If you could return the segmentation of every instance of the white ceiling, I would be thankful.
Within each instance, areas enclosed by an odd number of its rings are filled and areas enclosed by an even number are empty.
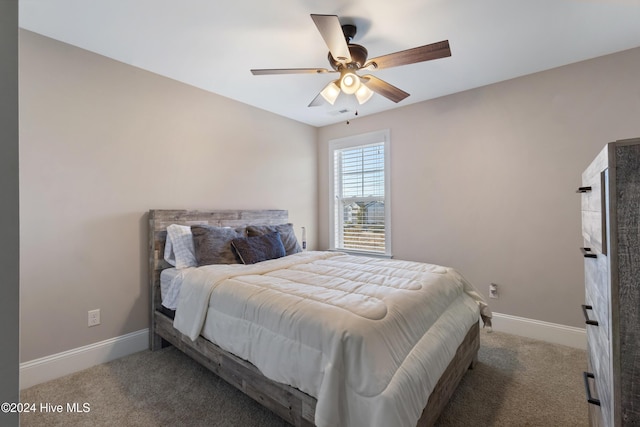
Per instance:
[[[355,111],[363,116],[587,59],[640,46],[640,0],[264,0],[234,0],[230,1],[198,0],[20,0],[20,26],[29,30],[304,123],[321,126],[354,118]],[[378,77],[410,93],[410,97],[396,104],[377,94],[366,104],[358,106],[353,96],[341,95],[334,106],[306,107],[317,94],[335,75],[318,74],[253,76],[249,70],[253,68],[330,68],[327,59],[328,49],[310,17],[311,13],[338,15],[343,23],[354,23],[359,30],[353,42],[367,47],[369,58],[449,39],[452,57],[371,72]]]

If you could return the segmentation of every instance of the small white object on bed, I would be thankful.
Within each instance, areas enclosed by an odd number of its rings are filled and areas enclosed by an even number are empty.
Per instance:
[[[167,227],[167,236],[164,254],[164,259],[170,264],[178,269],[189,267],[197,267],[197,263],[192,234],[190,226],[172,224]]]
[[[182,283],[187,273],[196,267],[186,267],[181,269],[173,268],[168,268],[161,271],[160,278],[160,287],[161,291],[162,305],[168,309],[172,310],[176,310],[178,303],[179,296]]]

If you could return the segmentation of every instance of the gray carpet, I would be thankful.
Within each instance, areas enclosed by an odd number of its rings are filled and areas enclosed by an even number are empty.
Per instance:
[[[20,426],[221,426],[264,427],[289,425],[175,349],[171,347],[157,352],[144,351],[21,391],[22,402],[61,404],[65,407],[64,413],[22,413]],[[438,422],[439,426],[588,426],[586,404],[581,374],[586,364],[586,355],[584,351],[496,332],[488,334],[482,329],[479,362],[475,369],[468,371]],[[78,403],[79,409],[88,402],[87,413],[66,413],[67,403]]]

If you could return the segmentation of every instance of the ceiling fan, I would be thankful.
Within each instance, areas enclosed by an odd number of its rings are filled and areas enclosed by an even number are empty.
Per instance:
[[[295,74],[313,74],[340,73],[340,78],[329,83],[310,103],[309,107],[322,105],[323,99],[333,105],[341,91],[347,94],[354,94],[360,104],[367,102],[375,92],[397,103],[408,97],[408,93],[370,74],[360,76],[355,72],[363,70],[368,71],[416,63],[451,56],[448,40],[422,46],[377,57],[367,60],[368,50],[361,45],[350,43],[356,33],[356,25],[341,25],[337,15],[328,15],[310,14],[313,20],[329,49],[328,59],[332,69],[320,68],[262,69],[251,69],[252,75]]]

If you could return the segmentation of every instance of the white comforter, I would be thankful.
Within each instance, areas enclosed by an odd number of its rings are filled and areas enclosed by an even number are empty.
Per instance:
[[[490,317],[490,313],[479,295],[467,281],[453,269],[429,264],[352,256],[333,252],[306,252],[252,265],[219,265],[196,268],[185,277],[174,322],[177,329],[194,340],[201,334],[224,349],[255,364],[266,377],[293,386],[317,398],[315,421],[317,426],[415,426],[430,393],[472,324],[478,321],[480,309]]]

